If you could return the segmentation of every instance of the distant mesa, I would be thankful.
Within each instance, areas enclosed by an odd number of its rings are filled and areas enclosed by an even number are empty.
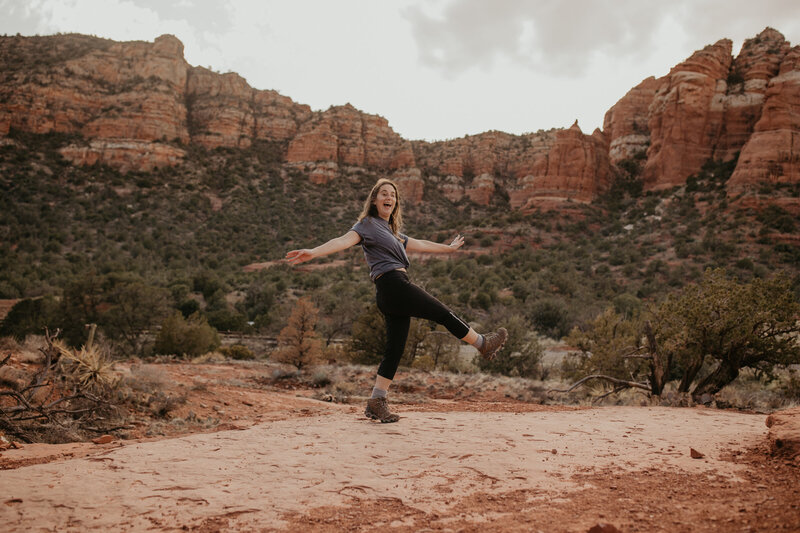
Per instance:
[[[508,198],[513,209],[527,210],[567,202],[589,202],[608,189],[623,162],[641,160],[644,190],[660,190],[682,185],[710,159],[727,161],[739,157],[728,190],[747,193],[764,183],[800,183],[800,46],[792,47],[780,32],[768,27],[755,37],[745,41],[737,57],[732,56],[732,42],[725,38],[696,52],[661,78],[648,77],[622,97],[605,115],[603,129],[586,135],[576,121],[570,128],[515,135],[495,131],[439,142],[412,141],[401,138],[381,116],[364,113],[349,104],[318,111],[271,90],[255,90],[237,73],[222,74],[186,63],[181,41],[167,34],[151,42],[118,42],[76,34],[41,37],[0,36],[0,143],[13,130],[37,133],[57,132],[79,134],[81,139],[59,149],[63,156],[75,165],[107,164],[123,172],[183,164],[189,146],[247,148],[257,141],[276,142],[281,148],[284,165],[305,171],[314,183],[324,184],[362,168],[396,179],[409,202],[423,202],[427,190],[436,190],[454,202],[467,201],[486,206],[498,195]]]

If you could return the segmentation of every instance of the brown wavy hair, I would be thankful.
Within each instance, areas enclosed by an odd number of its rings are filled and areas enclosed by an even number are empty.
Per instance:
[[[388,221],[391,230],[397,237],[402,229],[402,215],[401,200],[399,190],[396,184],[392,181],[381,177],[373,187],[370,193],[366,199],[362,211],[357,220],[360,221],[369,216],[380,218],[375,202],[378,192],[383,185],[389,184],[394,188],[396,195],[396,203]]]

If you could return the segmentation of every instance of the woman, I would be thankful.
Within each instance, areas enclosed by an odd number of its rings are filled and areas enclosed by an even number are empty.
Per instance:
[[[435,298],[408,280],[407,269],[410,265],[406,252],[446,253],[455,251],[463,245],[464,239],[459,235],[448,245],[412,238],[401,233],[402,213],[397,185],[387,179],[380,179],[373,188],[355,225],[348,232],[313,249],[292,250],[286,254],[287,261],[294,265],[349,248],[357,244],[361,244],[376,290],[377,305],[386,319],[387,343],[383,359],[379,366],[374,387],[365,411],[366,417],[386,423],[399,421],[399,417],[389,411],[386,396],[404,351],[410,324],[410,316],[436,321],[458,338],[476,347],[483,357],[492,360],[501,349],[507,338],[506,328],[481,336]]]

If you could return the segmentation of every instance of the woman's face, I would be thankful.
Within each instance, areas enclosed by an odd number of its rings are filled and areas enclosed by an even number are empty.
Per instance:
[[[374,202],[373,202],[377,209],[380,217],[388,222],[394,209],[397,203],[396,192],[394,188],[391,184],[384,184],[379,189]]]

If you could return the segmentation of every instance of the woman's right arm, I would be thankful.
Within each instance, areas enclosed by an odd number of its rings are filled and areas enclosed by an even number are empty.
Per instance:
[[[289,251],[286,256],[286,261],[293,265],[302,263],[312,259],[330,254],[347,249],[359,243],[361,239],[360,235],[351,229],[345,234],[339,237],[332,239],[325,243],[312,249],[302,249]]]

